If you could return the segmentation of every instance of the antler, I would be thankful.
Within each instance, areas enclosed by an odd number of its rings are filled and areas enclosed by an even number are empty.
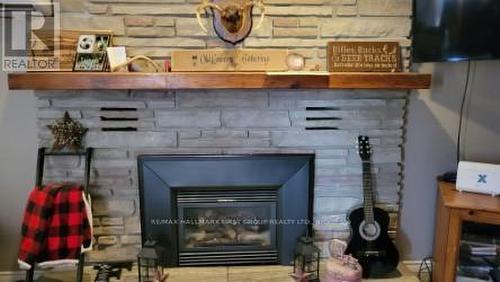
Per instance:
[[[252,29],[257,30],[262,27],[265,17],[265,12],[266,8],[263,2],[263,0],[252,0],[245,4],[244,9],[251,7],[257,7],[260,9],[261,13],[261,15],[259,23]]]
[[[263,4],[263,0],[252,0],[252,4],[260,9],[261,13],[260,21],[259,22],[254,29],[255,30],[259,30],[257,29],[261,28],[265,18],[265,14],[266,8],[264,2]]]
[[[202,22],[201,16],[201,12],[202,12],[207,8],[212,8],[218,10],[219,12],[223,12],[223,10],[219,5],[212,3],[209,2],[209,0],[202,0],[202,3],[197,7],[196,14],[198,22],[198,23],[202,29],[205,33],[209,33],[208,29],[206,27]]]

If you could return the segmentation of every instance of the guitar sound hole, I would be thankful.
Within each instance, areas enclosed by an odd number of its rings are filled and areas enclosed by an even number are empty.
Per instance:
[[[368,241],[373,241],[377,239],[380,235],[381,230],[380,229],[380,225],[375,221],[372,223],[368,223],[364,221],[360,224],[359,228],[359,232],[362,238]]]

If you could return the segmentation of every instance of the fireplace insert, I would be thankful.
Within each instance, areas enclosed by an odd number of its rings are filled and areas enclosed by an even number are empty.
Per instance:
[[[239,156],[139,156],[139,164],[142,240],[155,240],[162,248],[161,261],[164,266],[220,265],[237,264],[280,264],[287,265],[292,262],[294,248],[299,237],[311,231],[313,192],[313,155],[261,155]]]
[[[248,262],[277,263],[276,224],[277,200],[276,190],[262,190],[257,191],[247,190],[239,191],[223,191],[181,192],[177,194],[177,217],[182,224],[178,224],[179,265],[217,264],[229,259],[233,262],[248,263]]]

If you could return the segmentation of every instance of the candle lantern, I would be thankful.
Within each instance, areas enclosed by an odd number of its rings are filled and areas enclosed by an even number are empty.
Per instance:
[[[163,277],[163,268],[159,264],[159,256],[156,249],[156,241],[146,241],[143,245],[143,247],[138,255],[138,264],[139,278],[139,282],[149,282],[158,281],[159,277]]]
[[[319,274],[320,252],[319,248],[315,246],[312,237],[301,237],[296,247],[294,259],[294,277],[301,277],[300,281],[310,281],[319,282]]]

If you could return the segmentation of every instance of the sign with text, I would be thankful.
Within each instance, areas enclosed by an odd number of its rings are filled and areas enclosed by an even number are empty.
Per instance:
[[[331,72],[401,72],[401,52],[399,42],[329,42],[328,45],[327,55],[328,59],[328,70]]]
[[[172,52],[172,71],[176,72],[217,71],[284,71],[288,69],[286,62],[288,51],[284,50],[249,50],[236,49],[232,50],[181,50]]]

